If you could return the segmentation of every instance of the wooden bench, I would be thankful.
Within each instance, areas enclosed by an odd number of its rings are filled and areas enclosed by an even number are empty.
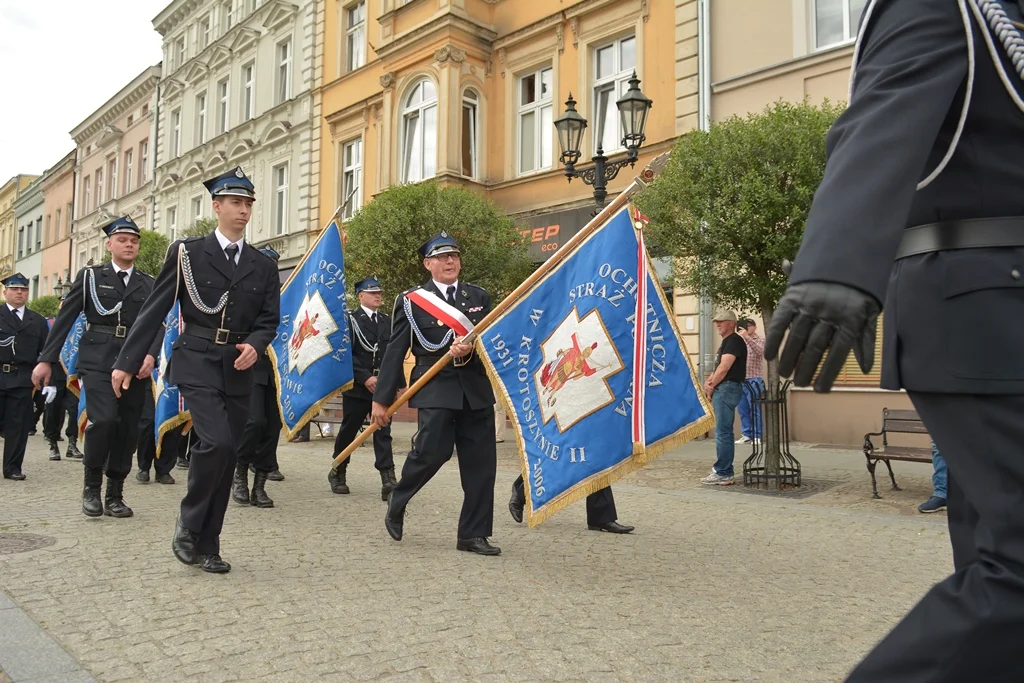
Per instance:
[[[878,462],[882,461],[886,464],[892,483],[892,490],[901,490],[896,483],[890,461],[932,462],[932,448],[905,446],[897,446],[889,445],[888,438],[890,434],[929,434],[926,428],[915,410],[891,410],[884,407],[882,430],[877,433],[869,433],[864,436],[863,449],[867,462],[867,468],[871,476],[873,491],[873,498],[880,499],[877,487],[875,468]],[[882,449],[876,449],[871,438],[882,436]]]
[[[316,425],[320,433],[321,439],[324,435],[322,424],[340,425],[343,421],[342,406],[342,398],[340,394],[328,400],[322,407],[318,415],[309,421]]]

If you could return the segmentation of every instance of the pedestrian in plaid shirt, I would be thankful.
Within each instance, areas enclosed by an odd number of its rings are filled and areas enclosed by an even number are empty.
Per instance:
[[[755,321],[747,319],[739,322],[737,326],[737,332],[743,339],[747,347],[746,374],[746,380],[743,386],[743,398],[738,407],[741,421],[742,437],[735,442],[740,444],[760,441],[762,430],[762,418],[760,409],[753,406],[752,399],[756,396],[764,396],[765,386],[763,378],[763,358],[764,340],[757,333],[757,327]]]

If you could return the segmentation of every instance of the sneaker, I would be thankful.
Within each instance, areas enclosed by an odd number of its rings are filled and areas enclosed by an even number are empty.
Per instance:
[[[748,444],[752,442],[751,438],[747,436],[742,436],[742,437],[734,442],[737,444]]]
[[[735,482],[734,476],[729,476],[721,475],[714,471],[712,473],[700,480],[702,484],[724,486],[733,485]]]
[[[935,513],[946,509],[947,502],[945,498],[934,496],[932,496],[918,507],[919,512],[924,513]]]

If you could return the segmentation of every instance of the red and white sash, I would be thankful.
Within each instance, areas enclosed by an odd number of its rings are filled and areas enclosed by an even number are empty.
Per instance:
[[[433,292],[424,288],[420,288],[406,294],[407,299],[429,314],[434,316],[457,333],[461,338],[473,331],[474,326],[464,313],[450,304]]]

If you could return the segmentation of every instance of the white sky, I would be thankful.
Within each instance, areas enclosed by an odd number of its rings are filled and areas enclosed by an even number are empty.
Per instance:
[[[18,173],[39,174],[61,160],[75,146],[69,132],[145,69],[161,61],[161,36],[152,28],[152,20],[171,0],[0,0],[0,172],[0,185]]]

